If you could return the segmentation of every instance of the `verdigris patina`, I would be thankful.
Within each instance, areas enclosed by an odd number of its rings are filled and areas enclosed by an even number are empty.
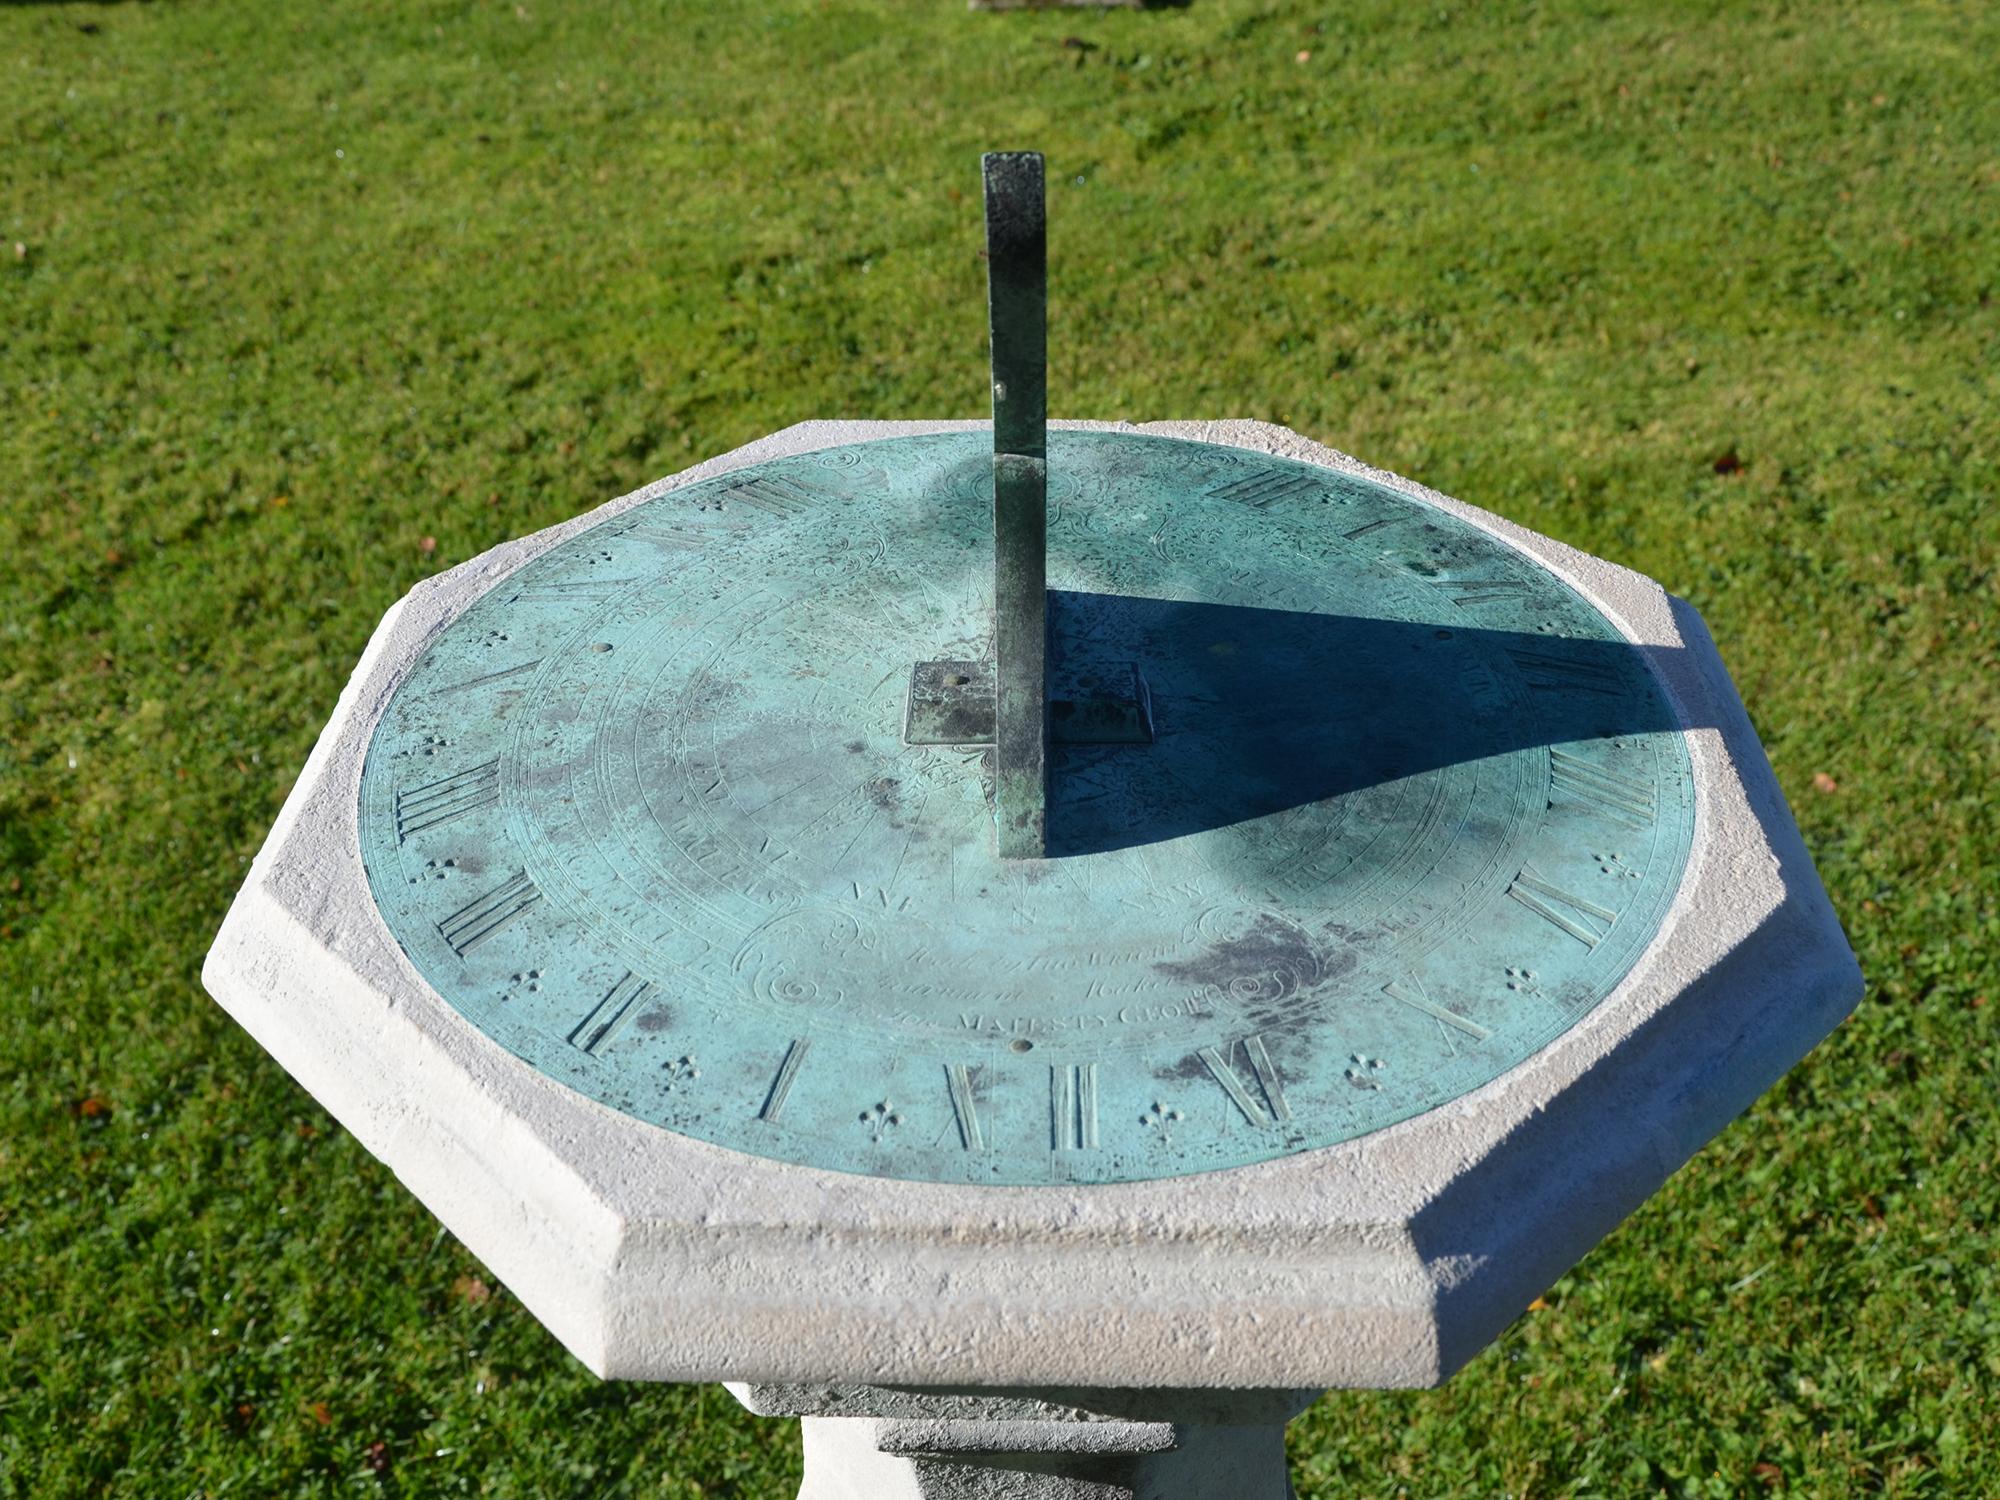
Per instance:
[[[1675,717],[1642,654],[1569,585],[1471,524],[1371,481],[1241,450],[1134,433],[1053,434],[1052,642],[1076,675],[1144,679],[1152,742],[1053,746],[1045,859],[996,858],[992,751],[905,741],[912,664],[945,643],[984,658],[991,582],[982,434],[936,434],[817,450],[676,490],[548,551],[454,619],[403,678],[374,735],[360,796],[362,849],[378,910],[419,972],[468,1020],[516,1056],[592,1098],[683,1134],[802,1165],[922,1180],[1012,1184],[1131,1181],[1241,1165],[1349,1140],[1479,1088],[1591,1013],[1649,946],[1679,884],[1694,824],[1690,764]]]

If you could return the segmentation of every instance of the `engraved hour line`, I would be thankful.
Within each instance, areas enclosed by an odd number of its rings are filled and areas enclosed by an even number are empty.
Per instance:
[[[963,1064],[947,1064],[946,1069],[949,1094],[964,1148],[974,1152],[984,1152],[987,1148],[978,1114],[969,1065]]]
[[[1564,691],[1579,691],[1616,695],[1620,690],[1618,672],[1607,662],[1581,659],[1523,647],[1510,647],[1505,650],[1531,688]]]
[[[542,899],[542,894],[524,871],[519,871],[494,890],[470,903],[437,924],[437,930],[457,955],[462,957]]]
[[[1269,1128],[1292,1118],[1292,1112],[1283,1091],[1282,1081],[1260,1033],[1232,1043],[1224,1050],[1212,1046],[1200,1049],[1198,1055],[1210,1072],[1252,1125]],[[1247,1057],[1255,1083],[1263,1098],[1261,1102],[1231,1064],[1230,1056],[1240,1044]]]
[[[640,1003],[652,988],[651,984],[627,971],[590,1013],[568,1036],[568,1044],[596,1057],[624,1032],[638,1013]]]
[[[1097,1063],[1052,1066],[1050,1070],[1051,1096],[1051,1145],[1054,1150],[1095,1150],[1099,1145]]]
[[[784,518],[790,518],[812,507],[823,493],[784,475],[766,475],[728,487],[719,495],[724,501],[739,500],[767,513]]]
[[[542,663],[539,658],[438,689],[439,693],[456,693],[487,685],[534,670]]]
[[[500,800],[498,758],[485,763],[396,793],[394,801],[394,814],[398,844],[405,842],[413,834],[441,825]]]
[[[1506,894],[1593,950],[1608,934],[1615,922],[1616,913],[1555,886],[1525,865],[1507,889]]]
[[[768,1122],[778,1121],[811,1045],[809,1040],[800,1038],[791,1041],[761,1108],[757,1117]]]
[[[529,583],[508,598],[508,603],[525,602],[567,601],[597,603],[606,602],[637,580],[631,578],[609,579],[591,579]]]
[[[1244,503],[1258,509],[1320,489],[1321,481],[1309,474],[1290,472],[1266,472],[1255,474],[1214,487],[1208,491],[1208,498]]]
[[[1420,980],[1412,974],[1405,979],[1393,981],[1384,986],[1384,992],[1393,999],[1460,1031],[1475,1040],[1484,1041],[1492,1035],[1489,1029],[1431,1000]]]
[[[1550,754],[1552,789],[1593,805],[1602,815],[1634,829],[1643,829],[1654,821],[1656,814],[1655,793],[1650,786],[1639,780],[1608,769],[1573,753],[1551,747]]]

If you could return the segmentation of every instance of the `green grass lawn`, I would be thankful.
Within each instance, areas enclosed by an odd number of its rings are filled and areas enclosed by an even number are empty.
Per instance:
[[[1443,1391],[1329,1395],[1292,1429],[1301,1496],[1999,1494],[2000,828],[2000,310],[2000,8],[1987,4],[1207,0],[1151,13],[966,14],[959,0],[161,4],[0,4],[0,1495],[783,1496],[797,1483],[796,1430],[745,1416],[718,1388],[607,1386],[580,1369],[483,1268],[203,996],[199,959],[376,619],[426,573],[803,417],[980,415],[985,387],[977,152],[1030,144],[1051,158],[1052,407],[1058,416],[1269,418],[1652,575],[1702,610],[1731,665],[1871,984],[1856,1016]]]

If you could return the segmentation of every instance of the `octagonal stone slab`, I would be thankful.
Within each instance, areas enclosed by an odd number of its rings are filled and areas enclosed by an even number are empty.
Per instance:
[[[203,980],[222,1005],[504,1280],[575,1355],[600,1374],[627,1378],[1021,1387],[1272,1388],[1433,1385],[1462,1364],[1837,1023],[1860,997],[1861,977],[1714,646],[1694,611],[1650,581],[1264,423],[1053,424],[1099,431],[1140,431],[1259,450],[1358,475],[1442,507],[1552,570],[1617,625],[1654,670],[1685,733],[1695,775],[1696,825],[1685,877],[1657,938],[1608,998],[1550,1045],[1471,1094],[1370,1135],[1273,1161],[1162,1180],[1086,1186],[971,1186],[878,1179],[781,1163],[679,1135],[596,1103],[524,1065],[474,1028],[423,980],[377,915],[357,845],[357,800],[365,750],[398,682],[441,630],[498,581],[557,543],[673,488],[787,454],[899,435],[979,429],[979,422],[812,422],[788,429],[546,531],[506,544],[422,584],[384,618],[209,953]]]

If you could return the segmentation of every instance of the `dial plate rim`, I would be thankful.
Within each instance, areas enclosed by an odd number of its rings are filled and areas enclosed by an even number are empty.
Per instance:
[[[1022,1185],[1050,1181],[1133,1181],[1185,1175],[1190,1172],[1214,1170],[1350,1139],[1435,1106],[1446,1097],[1457,1097],[1500,1075],[1553,1040],[1586,1011],[1580,1011],[1565,1020],[1564,1025],[1501,1067],[1488,1071],[1482,1078],[1443,1097],[1416,1100],[1415,1106],[1385,1118],[1377,1115],[1365,1130],[1350,1130],[1330,1137],[1292,1129],[1296,1116],[1280,1119],[1280,1111],[1297,1104],[1301,1091],[1286,1077],[1289,1065],[1281,1053],[1266,1048],[1267,1060],[1261,1062],[1250,1046],[1261,1033],[1253,1030],[1233,1038],[1210,1039],[1228,1041],[1231,1051],[1220,1062],[1196,1060],[1188,1069],[1191,1078],[1209,1092],[1209,1104],[1221,1103],[1221,1118],[1229,1128],[1227,1140],[1204,1151],[1190,1150],[1184,1145],[1175,1153],[1142,1159],[1128,1158],[1115,1171],[1095,1171],[1078,1137],[1081,1126],[1072,1127],[1069,1138],[1073,1149],[1061,1150],[1056,1144],[1063,1139],[1060,1126],[1049,1123],[1051,1146],[1032,1172],[1006,1166],[1009,1159],[994,1156],[995,1141],[983,1139],[992,1120],[979,1120],[980,1149],[975,1149],[966,1131],[966,1104],[975,1118],[982,1113],[982,1081],[977,1070],[988,1065],[983,1054],[976,1054],[963,1065],[971,1076],[962,1079],[941,1068],[935,1097],[926,1101],[933,1121],[942,1121],[955,1139],[934,1140],[930,1153],[906,1153],[899,1158],[891,1152],[876,1153],[881,1140],[872,1138],[866,1151],[849,1146],[844,1156],[832,1158],[814,1149],[815,1138],[808,1136],[802,1141],[786,1138],[785,1111],[806,1096],[802,1093],[786,1097],[774,1117],[769,1111],[769,1091],[755,1109],[739,1111],[742,1116],[734,1130],[689,1128],[684,1120],[671,1126],[717,1143],[800,1164],[889,1176],[906,1176],[923,1181],[1001,1182]],[[459,1012],[533,1066],[615,1108],[626,1108],[646,1119],[645,1113],[632,1109],[591,1075],[601,1059],[592,1056],[566,1036],[552,1043],[546,1024],[518,1025],[503,1015],[489,1014],[483,1017],[470,1014],[462,996],[453,996],[448,983],[441,985],[419,952],[412,951],[412,935],[419,950],[425,937],[423,925],[391,921],[391,927],[420,970]],[[493,596],[518,583],[553,554],[569,554],[573,564],[576,554],[589,551],[590,539],[605,525],[627,522],[648,507],[664,503],[699,503],[699,490],[716,487],[741,486],[745,474],[770,465],[758,465],[644,499],[638,506],[567,536],[557,547],[491,589],[454,621],[447,635]],[[1691,831],[1692,805],[1685,745],[1674,735],[1674,747],[1678,754],[1686,825],[1681,831],[1679,853],[1671,878],[1658,887],[1646,939],[1633,949],[1631,959],[1601,990],[1593,1003],[1601,1003],[1655,937],[1686,864],[1686,834]],[[1286,458],[1259,454],[1249,449],[1226,449],[1238,464],[1286,472],[1303,467],[1315,471],[1328,485],[1361,487],[1402,506],[1418,506],[1436,510],[1428,501],[1414,500],[1404,492],[1375,480]],[[484,899],[500,891],[500,905],[476,910],[450,931],[459,938],[475,937],[474,949],[465,958],[489,951],[489,943],[502,941],[511,929],[505,926],[488,938],[477,924],[498,916],[509,922],[528,918],[531,906],[541,905],[545,912],[551,905],[538,887],[535,899],[514,917],[505,916],[525,893],[517,892],[509,898],[504,880],[473,891],[460,886],[468,895]],[[392,713],[385,713],[371,738],[368,773],[364,773],[363,820],[366,825],[372,815],[378,828],[386,815],[392,826],[396,815],[396,794],[390,779],[380,773],[393,751],[378,759],[377,747],[386,745],[383,735]],[[1588,909],[1571,906],[1532,885],[1513,890],[1514,904],[1549,925],[1560,936],[1566,931],[1561,922],[1580,923],[1589,931],[1592,921]],[[1622,634],[1573,587],[1559,578],[1537,560],[1521,557],[1521,561],[1544,572],[1556,585],[1575,598],[1602,626],[1607,635],[1622,640]],[[1046,1109],[1052,1110],[1066,1097],[1074,1104],[1084,1086],[1082,1079],[1072,1079],[1068,1095],[1051,1071],[1047,1082],[1039,1086],[1047,1092]],[[823,1110],[817,1122],[820,1128],[856,1128],[849,1139],[872,1130],[863,1108],[844,1120],[830,1119]],[[775,1038],[769,1067],[771,1088],[775,1088],[790,1058],[792,1039]],[[778,462],[792,463],[821,454],[847,452],[856,447],[871,447],[883,442],[949,442],[943,438],[883,439],[870,443],[816,451]],[[1114,449],[1119,443],[1186,444],[1188,440],[1147,435],[1111,434],[1104,439]],[[1356,1065],[1364,1070],[1354,1085],[1363,1094],[1377,1091],[1366,1086],[1381,1081],[1366,1071],[1370,1060],[1365,1051],[1355,1054]],[[1047,1038],[1026,1037],[1037,1048],[1026,1064],[1042,1068],[1051,1051]],[[1481,534],[1494,549],[1508,549],[1510,544],[1455,516],[1455,525]],[[1066,495],[1060,492],[1054,498],[1059,506],[1080,507],[1079,490]],[[379,895],[383,883],[377,879],[381,861],[375,858],[369,865],[370,879]],[[579,637],[593,634],[594,618],[576,626],[572,633]],[[483,795],[486,789],[475,781],[470,790],[462,792],[461,801]],[[802,1063],[811,1056],[810,1047],[792,1081],[796,1089],[807,1076]],[[435,921],[429,925],[439,929],[438,939],[449,943],[454,939],[443,931],[443,924]],[[1002,1062],[1025,1055],[1003,1051],[997,1059]],[[567,1049],[553,1054],[555,1066],[545,1064],[553,1046]],[[615,999],[616,984],[605,990],[603,999]],[[966,450],[979,453],[976,433]],[[509,974],[528,973],[533,964],[521,969],[509,969]],[[461,909],[454,904],[443,915],[449,918]],[[435,796],[452,796],[455,790],[449,786]],[[906,1117],[902,1127],[891,1127],[891,1132],[915,1123]],[[1061,432],[1055,440],[1059,453],[1064,438]],[[946,655],[942,649],[917,654]],[[1107,1148],[1101,1143],[1089,1149],[1101,1152]],[[1651,691],[1661,695],[1660,685],[1654,682]],[[1274,1076],[1278,1093],[1274,1095],[1270,1086]],[[617,658],[617,649],[601,655]],[[1006,1038],[1009,1046],[1023,1037]],[[1550,909],[1558,914],[1554,919],[1545,915]],[[1246,502],[1246,509],[1257,509],[1253,502]],[[678,1060],[670,1057],[664,1063],[669,1066]],[[1192,444],[1214,450],[1216,445]],[[950,1108],[948,1114],[939,1109],[941,1104]],[[875,1102],[889,1104],[897,1101],[884,1099]],[[1566,888],[1551,882],[1559,892]],[[376,794],[370,802],[370,786]],[[511,876],[512,871],[493,873]],[[1601,791],[1601,784],[1588,783]],[[1460,1030],[1456,1036],[1471,1035]],[[1510,549],[1520,558],[1519,549]],[[504,803],[504,795],[494,801]],[[1537,914],[1537,904],[1545,910]],[[1053,529],[1060,534],[1060,523]]]

